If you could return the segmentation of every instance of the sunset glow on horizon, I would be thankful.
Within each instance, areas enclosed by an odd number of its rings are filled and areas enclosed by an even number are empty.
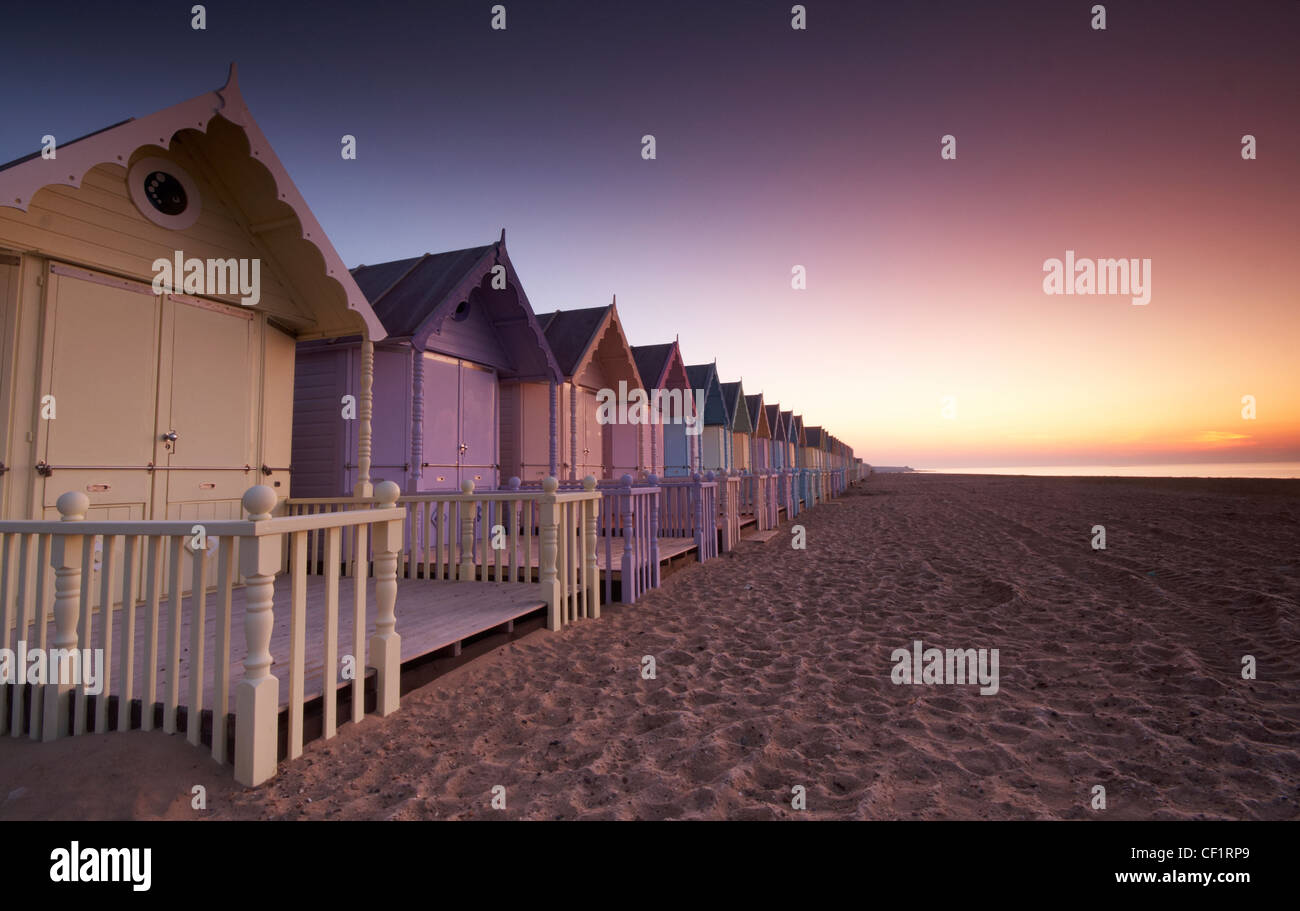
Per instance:
[[[1106,31],[1089,28],[1088,4],[1017,4],[995,11],[958,3],[809,4],[809,30],[792,33],[787,5],[658,3],[617,10],[575,2],[511,7],[510,30],[496,35],[483,27],[484,4],[457,2],[404,11],[399,28],[365,10],[311,21],[299,48],[268,40],[264,52],[240,50],[240,79],[250,107],[342,257],[350,266],[490,243],[502,228],[529,301],[537,312],[616,303],[632,345],[679,341],[687,364],[716,360],[720,375],[834,433],[869,464],[922,466],[1300,461],[1300,128],[1299,3],[1112,5]],[[212,15],[209,32],[134,69],[106,63],[133,26],[113,11],[87,7],[81,35],[98,35],[61,61],[39,94],[6,102],[0,160],[31,152],[44,131],[73,136],[172,104],[224,80],[230,17]],[[1044,262],[1066,256],[1151,260],[1150,303],[1134,305],[1129,295],[1045,294]],[[56,26],[48,12],[16,10],[18,44],[0,64],[16,85],[35,66],[32,37]],[[305,14],[255,7],[276,34]],[[357,161],[339,160],[339,135],[357,136]],[[656,136],[657,159],[641,159],[642,135]],[[942,136],[956,137],[956,160],[940,159]],[[807,268],[807,290],[791,289],[793,266]],[[1258,158],[1242,159],[1242,136],[1256,137]],[[85,102],[48,106],[51,96]]]

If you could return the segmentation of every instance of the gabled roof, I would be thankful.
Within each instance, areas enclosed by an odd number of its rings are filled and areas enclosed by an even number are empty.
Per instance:
[[[811,426],[805,428],[806,445],[815,448],[821,448],[824,434],[822,427]]]
[[[686,368],[681,356],[678,342],[674,342],[647,346],[635,346],[631,348],[641,379],[648,389],[693,389]]]
[[[562,375],[543,330],[534,313],[508,255],[503,228],[500,239],[493,244],[358,267],[350,271],[384,325],[389,338],[409,338],[417,349],[438,349],[436,337],[440,335],[448,317],[454,315],[462,303],[481,307],[511,362],[510,368],[501,371],[504,376],[562,380]],[[493,270],[498,266],[505,268],[506,288],[493,288]]]
[[[763,438],[771,438],[771,432],[766,417],[763,401],[763,397],[761,393],[753,395],[746,395],[745,399],[754,435]]]
[[[239,90],[236,66],[232,64],[224,87],[138,119],[129,119],[59,146],[57,159],[46,159],[37,154],[24,156],[0,168],[0,204],[25,212],[43,186],[61,185],[79,189],[87,172],[101,164],[127,168],[135,154],[147,148],[161,148],[165,154],[173,144],[197,144],[257,236],[275,255],[276,265],[293,286],[301,291],[311,314],[285,314],[282,318],[298,322],[301,337],[320,337],[364,330],[373,341],[386,336],[382,325],[250,113]]]
[[[796,429],[794,425],[794,416],[792,411],[780,411],[780,417],[783,434],[782,438],[788,442],[797,442],[796,433]]]
[[[797,414],[792,417],[794,433],[794,440],[798,446],[802,446],[806,445],[806,436],[803,418],[801,414]]]
[[[390,338],[412,337],[468,274],[472,273],[496,246],[487,245],[371,265],[361,265],[350,271],[384,324]]]
[[[750,433],[754,430],[748,409],[745,404],[745,399],[742,383],[738,381],[733,383],[721,383],[721,389],[723,398],[727,407],[728,415],[731,419],[730,428],[731,432]]]
[[[705,425],[713,425],[730,426],[730,413],[724,399],[715,363],[688,365],[686,369],[691,388],[694,390],[705,389]]]
[[[772,439],[783,441],[785,438],[785,429],[781,419],[781,413],[778,404],[765,404],[766,417]]]
[[[592,361],[603,353],[606,361],[612,362],[612,378],[626,380],[630,387],[642,385],[635,361],[618,317],[615,302],[605,307],[553,312],[537,315],[537,319],[543,330],[564,378],[571,381],[580,375]]]

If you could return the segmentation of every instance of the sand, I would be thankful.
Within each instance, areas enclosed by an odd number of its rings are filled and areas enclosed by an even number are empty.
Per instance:
[[[530,632],[404,696],[399,714],[344,727],[332,742],[315,741],[263,788],[246,789],[181,738],[155,732],[99,735],[51,744],[0,741],[0,819],[60,818],[709,819],[1163,818],[1289,819],[1300,816],[1300,482],[885,475],[799,518],[807,530],[807,550],[792,550],[788,533],[676,574],[633,607],[617,606],[560,633]],[[928,647],[999,649],[1000,690],[983,697],[975,686],[893,684],[891,653],[919,639]],[[1257,658],[1258,680],[1241,679],[1243,655]],[[191,788],[207,788],[207,810],[191,810]],[[1092,550],[1092,528],[1105,525],[1107,550]],[[1106,810],[1091,809],[1094,785],[1106,788]],[[806,810],[791,808],[793,786],[806,788]],[[642,679],[641,661],[654,656],[657,679]],[[489,806],[496,785],[505,787],[506,809]]]

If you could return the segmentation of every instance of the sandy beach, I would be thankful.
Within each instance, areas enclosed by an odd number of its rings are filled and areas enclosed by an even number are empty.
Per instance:
[[[603,616],[554,633],[531,631],[404,696],[398,714],[343,726],[333,742],[315,741],[266,786],[248,791],[182,738],[157,732],[99,735],[45,745],[0,738],[0,819],[62,818],[623,819],[1088,819],[1291,819],[1300,812],[1300,481],[1029,478],[883,474],[802,516],[808,549],[792,550],[789,532],[704,565],[692,564],[633,606],[608,605]],[[974,686],[893,684],[891,653],[916,641],[941,648],[998,648],[1000,691],[986,697]],[[192,786],[207,788],[207,811],[190,809]],[[1241,679],[1244,655],[1257,659],[1258,680]],[[1092,526],[1105,525],[1107,549],[1092,549]],[[1095,784],[1107,791],[1104,812],[1090,807]],[[489,806],[496,785],[505,787],[506,810]],[[790,807],[796,785],[806,788],[806,810]],[[641,662],[654,656],[657,679],[642,679]]]

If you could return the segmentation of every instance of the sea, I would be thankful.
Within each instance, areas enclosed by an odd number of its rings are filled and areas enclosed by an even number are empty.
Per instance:
[[[1172,477],[1300,479],[1300,462],[1240,462],[1236,463],[1191,463],[1124,465],[1076,465],[919,468],[915,470],[927,473],[1013,475],[1078,477]]]

